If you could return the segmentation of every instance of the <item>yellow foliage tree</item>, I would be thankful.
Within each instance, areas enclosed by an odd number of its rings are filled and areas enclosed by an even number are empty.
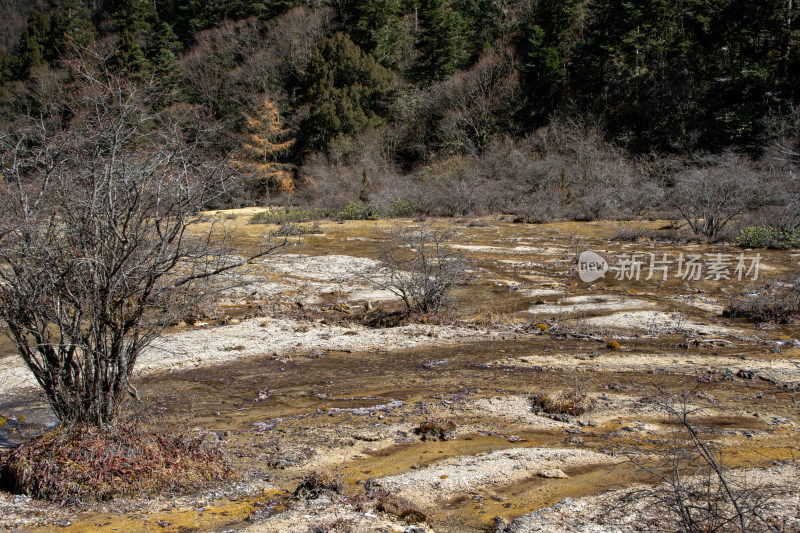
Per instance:
[[[294,139],[288,138],[288,131],[283,125],[283,119],[276,104],[267,94],[263,98],[251,113],[244,113],[245,125],[241,140],[241,158],[237,161],[242,168],[252,172],[256,180],[262,183],[267,187],[283,191],[290,191],[295,189],[290,173],[280,168],[280,164],[276,161],[277,157],[289,150],[294,143]]]

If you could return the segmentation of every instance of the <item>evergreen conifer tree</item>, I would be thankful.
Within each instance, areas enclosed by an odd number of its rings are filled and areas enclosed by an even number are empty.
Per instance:
[[[370,55],[364,52],[344,34],[338,33],[332,37],[323,40],[317,45],[309,65],[307,101],[311,104],[307,126],[311,139],[311,144],[322,147],[340,134],[355,134],[367,128],[380,124],[382,120],[377,111],[380,98],[390,89],[394,77],[392,72],[382,66]]]
[[[420,56],[417,67],[416,80],[424,84],[428,84],[446,79],[456,72],[463,64],[466,57],[462,21],[446,0],[421,0],[419,11],[419,21],[421,29],[417,45]]]
[[[26,78],[32,67],[45,65],[49,62],[47,60],[50,32],[50,23],[47,17],[37,10],[32,10],[29,16],[27,26],[22,35],[20,41],[13,65],[14,74],[17,79]]]

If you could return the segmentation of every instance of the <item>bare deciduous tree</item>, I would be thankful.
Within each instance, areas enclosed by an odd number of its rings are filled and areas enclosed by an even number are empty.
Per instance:
[[[56,415],[63,421],[100,425],[112,423],[126,397],[134,393],[130,377],[140,352],[187,310],[204,291],[204,280],[273,251],[279,245],[269,242],[248,258],[232,260],[226,247],[228,234],[221,227],[200,235],[190,231],[190,225],[198,219],[200,208],[224,189],[227,178],[223,165],[205,163],[199,152],[202,136],[199,118],[187,107],[151,112],[155,88],[135,85],[96,65],[103,63],[95,58],[71,64],[74,85],[68,88],[64,114],[70,120],[54,127],[33,119],[27,127],[2,134],[2,181],[0,185],[0,317],[23,360],[32,372]]]
[[[782,206],[778,222],[780,229],[791,232],[800,229],[800,176],[797,172],[797,166],[800,161],[800,152],[785,146],[780,146],[780,152],[790,166],[787,170],[788,178],[784,179],[781,190],[782,194],[781,202]]]
[[[733,219],[762,202],[759,177],[749,164],[741,158],[732,154],[726,154],[720,158],[716,158],[701,167],[688,169],[677,176],[673,193],[673,204],[695,234],[713,238]]]
[[[768,484],[749,484],[740,476],[734,476],[724,464],[720,450],[714,444],[703,437],[698,426],[691,419],[698,409],[692,407],[686,394],[675,395],[659,390],[651,390],[647,399],[666,415],[668,421],[675,422],[672,438],[661,440],[660,461],[655,463],[642,459],[639,450],[628,456],[637,467],[657,478],[661,483],[653,487],[631,492],[624,497],[631,501],[645,499],[654,503],[658,509],[666,511],[664,530],[674,531],[676,527],[685,532],[724,532],[733,531],[744,532],[778,531],[766,517],[765,509],[768,503],[780,491]]]
[[[368,281],[380,289],[387,290],[401,298],[409,312],[439,312],[446,303],[449,294],[456,284],[464,277],[466,266],[462,256],[452,251],[446,244],[451,236],[450,232],[423,224],[419,226],[394,228],[390,233],[380,256],[378,268],[361,275]]]

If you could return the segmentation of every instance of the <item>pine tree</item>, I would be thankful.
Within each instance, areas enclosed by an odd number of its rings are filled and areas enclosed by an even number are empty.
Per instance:
[[[88,47],[97,36],[97,30],[91,19],[91,12],[75,0],[67,0],[60,8],[54,11],[50,19],[50,46],[49,54],[51,60],[59,58],[71,47],[82,49]]]
[[[0,48],[0,87],[4,86],[8,82],[12,79],[12,61],[10,57]]]
[[[419,19],[421,30],[417,45],[420,56],[417,67],[416,80],[424,84],[428,84],[448,78],[463,66],[466,56],[462,21],[446,0],[420,0]]]
[[[142,76],[152,68],[145,52],[151,48],[151,44],[155,38],[156,33],[154,29],[158,22],[158,16],[153,3],[147,0],[133,0],[128,2],[121,2],[118,10],[114,13],[115,27],[119,33],[119,42],[116,57],[117,68],[123,71]]]
[[[403,6],[401,0],[359,0],[354,3],[350,16],[353,22],[350,35],[353,41],[364,50],[371,53],[383,65],[390,68],[397,67],[402,60],[405,52],[413,46],[413,38],[411,28],[405,23],[404,18]]]
[[[574,48],[578,41],[575,17],[577,6],[577,0],[547,0],[538,3],[532,13],[524,32],[527,36],[525,62],[522,69],[530,96],[530,101],[534,107],[534,114],[547,116],[558,106],[562,98],[567,77],[567,66],[574,52]]]
[[[463,22],[462,26],[465,38],[464,43],[470,55],[476,56],[491,47],[507,28],[503,28],[497,3],[492,0],[452,0],[452,8],[459,16]]]
[[[150,55],[154,74],[160,85],[169,92],[174,92],[183,76],[176,55],[181,47],[177,37],[170,26],[166,22],[161,22],[151,48]]]
[[[136,37],[140,44],[145,44],[151,37],[154,32],[154,28],[158,23],[158,15],[152,2],[148,0],[133,0],[121,3],[120,8],[113,15],[115,22],[115,28],[120,32],[126,30]]]
[[[332,37],[323,40],[316,47],[311,59],[307,79],[309,88],[305,99],[311,104],[307,125],[312,146],[324,147],[339,134],[354,134],[383,122],[377,111],[380,98],[391,88],[394,74],[382,66],[370,55],[365,53],[344,34],[338,33]]]
[[[32,67],[47,65],[47,60],[50,30],[50,23],[46,16],[36,10],[32,10],[29,16],[27,26],[22,35],[14,61],[14,75],[18,80],[27,77]]]
[[[149,69],[149,64],[141,47],[132,33],[127,30],[123,30],[119,38],[115,59],[116,68],[121,72],[126,72],[139,77],[143,76]]]

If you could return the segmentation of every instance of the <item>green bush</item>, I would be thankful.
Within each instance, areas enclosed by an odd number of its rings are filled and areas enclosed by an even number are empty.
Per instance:
[[[363,202],[351,202],[338,212],[338,218],[342,220],[375,220],[381,218],[379,213],[374,208]]]
[[[301,210],[293,209],[285,211],[265,211],[258,213],[251,218],[249,223],[254,224],[276,224],[281,225],[287,223],[300,223],[309,222],[312,218],[312,212],[305,210]]]
[[[760,248],[785,249],[800,248],[800,230],[785,230],[772,226],[763,225],[765,226],[748,226],[740,229],[739,235],[736,237],[735,242],[738,246],[748,248]]]
[[[318,223],[310,224],[302,224],[288,223],[281,226],[281,227],[276,233],[277,236],[294,236],[314,234],[320,234],[324,233]]]
[[[388,218],[409,217],[414,216],[417,211],[416,205],[410,200],[399,198],[395,198],[389,202],[384,209],[384,216]]]
[[[320,219],[337,219],[337,213],[336,209],[330,208],[314,208],[313,211],[315,218]]]

